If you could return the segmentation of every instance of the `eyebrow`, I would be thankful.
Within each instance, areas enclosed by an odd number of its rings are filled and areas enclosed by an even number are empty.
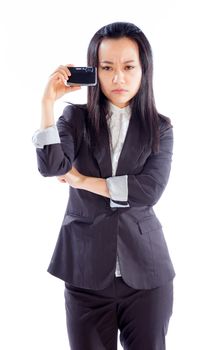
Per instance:
[[[100,61],[100,63],[113,64],[113,62],[112,61],[104,60],[105,61]],[[135,62],[135,60],[128,60],[126,61],[122,62],[125,64]]]

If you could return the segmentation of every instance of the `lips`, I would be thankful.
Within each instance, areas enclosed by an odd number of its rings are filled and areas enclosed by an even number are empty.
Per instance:
[[[122,89],[115,89],[111,91],[114,93],[123,93],[128,92],[128,90]]]

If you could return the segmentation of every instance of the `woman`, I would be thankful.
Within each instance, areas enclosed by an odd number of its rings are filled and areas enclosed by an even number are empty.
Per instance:
[[[69,199],[56,246],[48,270],[51,274],[65,281],[65,297],[68,334],[71,348],[75,350],[117,350],[117,333],[120,329],[120,342],[125,350],[163,350],[173,303],[173,279],[175,274],[163,233],[161,224],[155,214],[153,208],[161,196],[168,181],[172,157],[173,135],[170,120],[157,112],[154,101],[152,82],[152,54],[150,44],[141,30],[131,23],[116,22],[102,28],[92,37],[88,50],[88,65],[98,67],[98,84],[94,87],[88,87],[88,100],[86,105],[68,104],[55,126],[53,108],[55,100],[67,93],[81,88],[67,86],[65,82],[70,76],[69,66],[59,66],[51,75],[43,95],[41,128],[35,134],[33,138],[36,148],[39,172],[44,176],[58,176],[59,180],[69,184]]]

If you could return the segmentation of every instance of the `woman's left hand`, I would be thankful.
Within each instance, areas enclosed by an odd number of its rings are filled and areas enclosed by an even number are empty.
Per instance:
[[[72,167],[72,168],[69,172],[64,175],[60,176],[58,176],[58,180],[63,183],[68,183],[71,187],[76,188],[81,188],[81,185],[86,177],[79,172],[78,171],[75,167]]]

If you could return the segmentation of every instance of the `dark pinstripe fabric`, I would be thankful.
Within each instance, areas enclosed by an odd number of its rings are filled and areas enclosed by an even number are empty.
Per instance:
[[[66,282],[65,287],[65,299],[67,323],[67,328],[71,350],[117,350],[117,344],[118,328],[120,332],[120,340],[121,344],[125,350],[165,350],[165,336],[167,332],[169,320],[172,314],[173,302],[173,280],[162,286],[152,289],[134,289],[129,286],[123,281],[122,277],[115,277],[110,286],[102,290],[93,290],[74,287]]]

